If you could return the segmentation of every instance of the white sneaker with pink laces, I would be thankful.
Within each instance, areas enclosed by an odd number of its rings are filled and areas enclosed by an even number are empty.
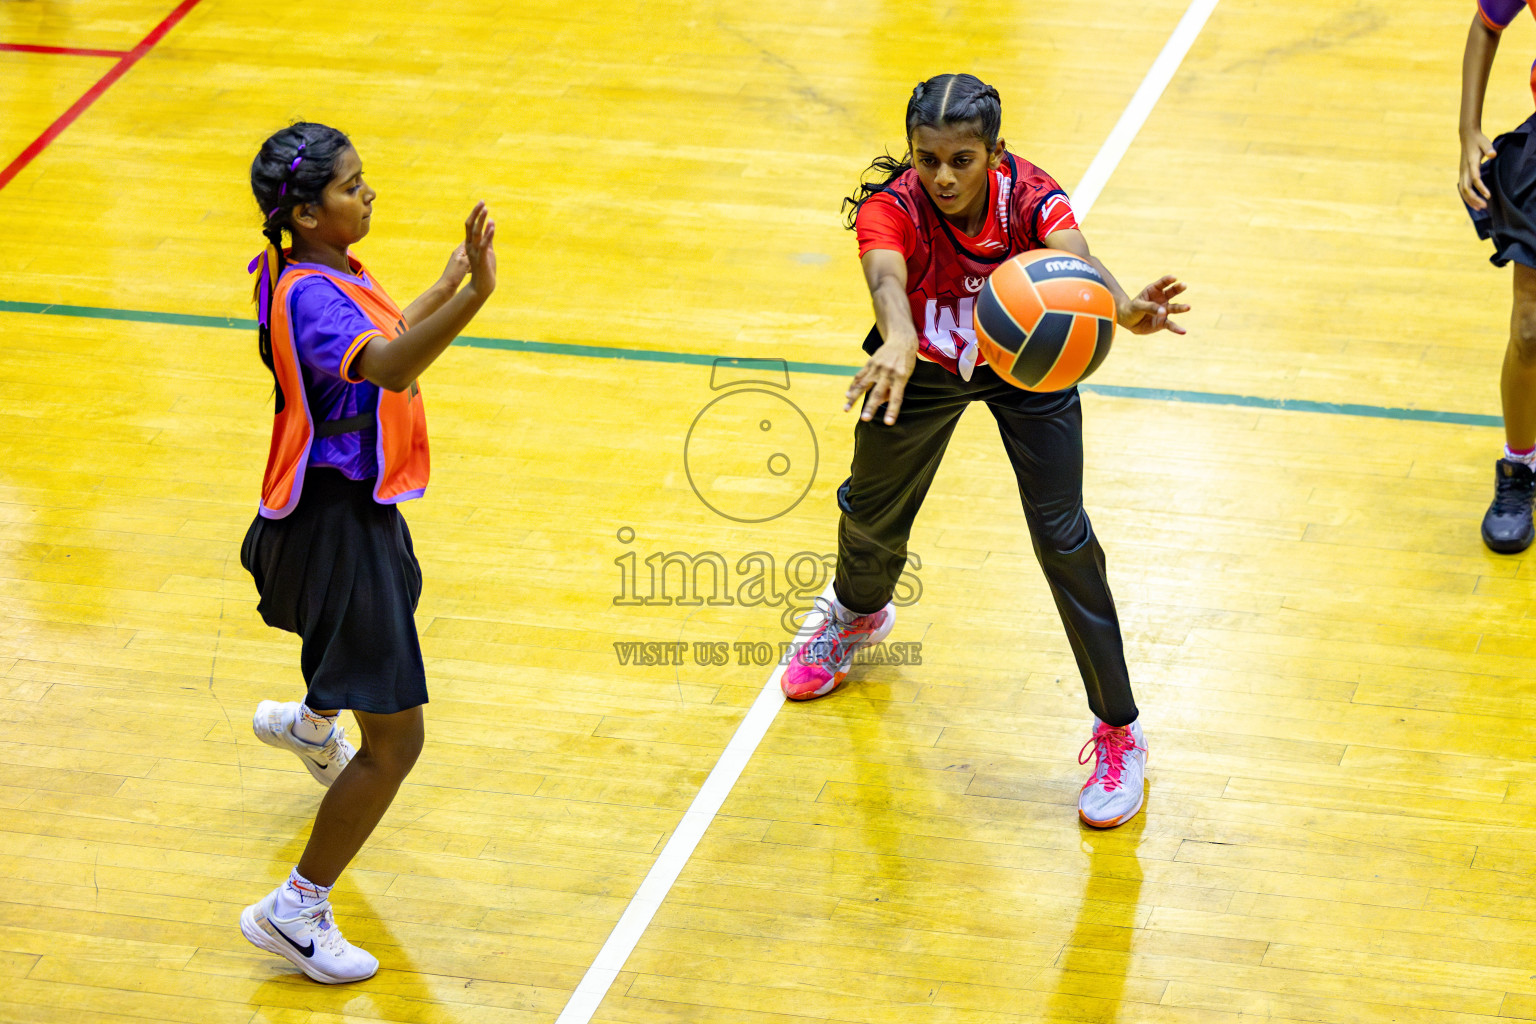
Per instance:
[[[788,699],[800,701],[814,699],[830,693],[844,681],[858,651],[885,639],[893,629],[895,616],[894,604],[889,603],[879,611],[845,620],[837,614],[847,612],[834,602],[830,607],[818,600],[817,611],[823,615],[823,621],[815,633],[797,647],[781,679],[781,689]]]
[[[1081,789],[1079,800],[1080,819],[1093,828],[1111,828],[1122,824],[1137,814],[1143,805],[1145,770],[1148,753],[1145,739],[1139,721],[1120,728],[1109,726],[1095,717],[1093,735],[1080,751],[1079,764],[1086,763],[1091,749],[1095,758],[1094,770]]]

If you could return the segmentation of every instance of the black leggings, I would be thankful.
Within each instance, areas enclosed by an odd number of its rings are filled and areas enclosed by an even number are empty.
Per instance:
[[[1127,672],[1117,614],[1107,581],[1104,556],[1082,504],[1083,453],[1080,403],[1076,389],[1044,394],[1029,393],[1003,382],[988,366],[977,367],[969,383],[932,362],[919,361],[907,386],[896,424],[886,427],[881,411],[869,422],[857,422],[851,477],[837,491],[841,509],[836,586],[837,598],[848,609],[862,613],[874,612],[890,601],[905,565],[911,528],[959,418],[971,402],[984,401],[998,423],[1005,449],[1015,472],[1035,554],[1047,578],[1081,674],[1093,714],[1112,726],[1126,726],[1138,716]]]

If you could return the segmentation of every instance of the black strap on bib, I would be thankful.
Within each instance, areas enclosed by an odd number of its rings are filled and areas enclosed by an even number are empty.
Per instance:
[[[361,431],[375,425],[375,417],[373,413],[364,413],[337,420],[325,421],[316,424],[314,434],[315,438],[323,438]]]

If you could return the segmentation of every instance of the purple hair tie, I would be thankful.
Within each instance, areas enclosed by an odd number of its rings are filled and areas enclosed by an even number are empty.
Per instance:
[[[307,141],[301,141],[296,151],[296,155],[289,167],[282,184],[279,195],[279,199],[285,197],[288,183],[287,178],[296,171],[303,159],[303,151],[307,145]],[[281,209],[280,203],[267,213],[268,220]]]
[[[265,328],[269,328],[268,312],[271,298],[271,286],[269,254],[271,250],[270,245],[248,264],[248,273],[259,272],[257,309],[259,324]]]

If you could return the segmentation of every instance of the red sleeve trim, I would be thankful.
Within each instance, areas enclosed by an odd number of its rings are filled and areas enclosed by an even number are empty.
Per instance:
[[[1048,197],[1041,206],[1038,216],[1039,229],[1038,236],[1042,242],[1051,233],[1062,230],[1078,230],[1079,226],[1069,200],[1065,193],[1058,192]]]

